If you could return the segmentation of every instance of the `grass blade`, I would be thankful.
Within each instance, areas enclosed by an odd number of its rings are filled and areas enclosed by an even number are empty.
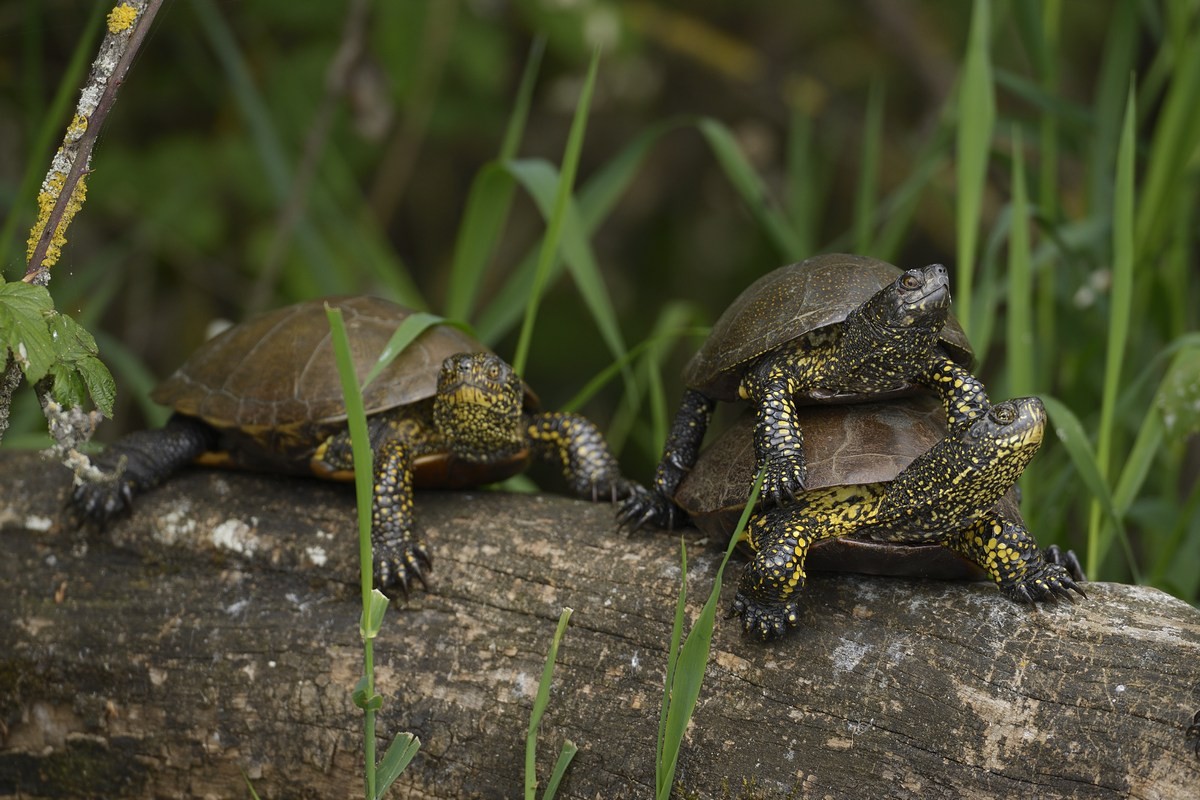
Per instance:
[[[1112,494],[1099,469],[1096,455],[1078,418],[1065,404],[1051,396],[1041,396],[1058,438],[1066,450],[1079,475],[1122,542],[1135,582],[1140,582],[1139,572],[1122,519],[1117,511]],[[1111,538],[1111,535],[1093,544],[1089,542],[1086,570],[1087,575],[1098,575]]]
[[[528,118],[532,94],[545,48],[545,36],[537,36],[531,47],[497,162],[488,163],[476,175],[467,198],[463,220],[458,229],[446,300],[446,315],[458,319],[469,319],[485,270],[506,223],[511,203],[513,188],[512,178],[501,164],[516,157]]]
[[[567,206],[572,194],[575,177],[582,148],[587,118],[599,63],[600,53],[598,49],[593,52],[588,72],[576,108],[568,138],[559,179],[555,205],[548,224],[531,293],[525,306],[526,310],[512,364],[519,375],[524,373],[539,303],[552,264],[556,259]]]
[[[1115,435],[1115,423],[1118,394],[1121,387],[1121,369],[1129,333],[1133,288],[1133,273],[1135,257],[1134,224],[1134,199],[1135,183],[1134,172],[1136,105],[1134,88],[1130,87],[1118,150],[1113,212],[1112,271],[1106,359],[1096,451],[1096,466],[1103,481],[1108,479]],[[1101,541],[1102,509],[1095,501],[1090,512],[1088,544],[1089,559],[1093,558],[1092,550],[1096,551],[1095,562],[1089,561],[1090,568],[1098,567],[1104,547]]]
[[[375,798],[381,798],[387,790],[409,765],[419,750],[421,744],[419,738],[409,733],[402,733],[397,735],[389,746],[377,769],[377,788]]]
[[[1032,312],[1033,294],[1028,198],[1020,129],[1015,129],[1013,143],[1013,177],[1011,219],[1009,231],[1007,325],[1008,390],[1006,395],[1012,397],[1026,396],[1034,392],[1034,337]]]
[[[538,728],[548,703],[558,649],[573,610],[566,606],[561,612],[557,627],[552,639],[531,713],[526,741],[525,758],[525,800],[533,800],[537,786],[536,769],[536,749]]]
[[[958,271],[955,289],[958,318],[969,337],[972,332],[972,311],[976,252],[989,151],[995,115],[995,102],[989,51],[991,6],[989,0],[974,0],[967,52],[958,94],[957,175],[957,251]]]
[[[566,740],[563,745],[543,795],[543,800],[553,800],[557,793],[558,788],[565,773],[578,749],[572,741]]]
[[[715,621],[715,612],[723,581],[724,570],[734,550],[743,537],[746,525],[757,503],[765,473],[765,469],[759,471],[746,506],[743,511],[714,580],[714,586],[692,629],[684,639],[674,669],[670,674],[669,706],[663,728],[662,745],[656,765],[656,799],[665,800],[669,798],[684,734],[695,707],[707,665]],[[677,607],[676,624],[682,625],[682,609]],[[673,631],[672,644],[678,641],[678,633]],[[686,582],[686,571],[680,578]],[[682,589],[680,605],[683,601]]]
[[[878,78],[871,82],[868,97],[859,182],[855,201],[854,230],[853,238],[854,246],[853,253],[873,253],[872,231],[877,205],[878,180],[880,161],[883,151],[883,119],[885,84]]]
[[[560,237],[563,259],[573,279],[614,359],[621,360],[627,351],[615,310],[584,229],[576,204],[570,196],[560,200],[557,193],[562,184],[560,177],[549,163],[541,160],[512,161],[508,165],[510,172],[529,193],[551,225],[557,217],[560,228]],[[633,377],[627,373],[627,381]]]
[[[792,230],[785,216],[771,201],[766,185],[746,158],[729,128],[714,118],[702,118],[695,125],[706,140],[727,177],[769,237],[782,257],[794,260],[802,257],[803,253],[800,240]]]

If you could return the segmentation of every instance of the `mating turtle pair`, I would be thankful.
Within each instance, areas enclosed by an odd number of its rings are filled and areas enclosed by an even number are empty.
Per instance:
[[[686,391],[658,467],[654,489],[637,491],[622,504],[621,517],[627,524],[669,526],[691,515],[706,514],[721,503],[691,503],[680,495],[680,483],[694,466],[716,400],[750,400],[755,412],[752,435],[755,471],[764,472],[763,505],[781,507],[755,515],[746,534],[755,555],[743,579],[735,606],[747,628],[771,639],[796,622],[795,590],[802,584],[808,547],[819,539],[857,534],[893,543],[930,542],[948,548],[978,565],[1013,599],[1029,601],[1080,591],[1064,567],[1046,562],[1013,508],[1006,513],[994,514],[991,508],[1012,487],[1041,442],[1045,419],[1040,402],[1031,397],[992,406],[981,383],[966,369],[973,355],[961,329],[950,314],[947,271],[938,265],[903,272],[883,262],[858,256],[824,255],[771,272],[746,289],[727,310],[685,370]],[[858,436],[868,410],[830,413],[857,416],[833,446],[837,454],[867,456],[881,467],[899,457],[904,462],[888,473],[856,481],[836,457],[823,457],[830,468],[814,482],[802,432],[828,424],[796,402],[841,403],[888,398],[910,391],[921,384],[940,396],[943,419],[932,442],[921,442],[912,430],[901,432],[899,452]],[[738,486],[744,506],[750,483],[744,477]]]
[[[164,429],[136,432],[113,444],[96,461],[114,477],[107,481],[78,484],[70,501],[78,515],[101,524],[128,509],[135,495],[158,484],[192,462],[351,480],[353,467],[345,410],[324,305],[341,308],[359,380],[371,369],[410,310],[374,297],[350,297],[311,301],[266,313],[232,328],[200,347],[187,363],[153,392],[153,399],[175,410]],[[366,387],[363,398],[374,456],[372,538],[376,584],[406,591],[413,578],[422,582],[431,558],[414,528],[413,487],[457,488],[499,481],[523,470],[535,458],[559,463],[570,488],[581,497],[618,500],[632,491],[595,425],[580,415],[538,411],[537,398],[508,364],[464,332],[440,324],[423,332]]]

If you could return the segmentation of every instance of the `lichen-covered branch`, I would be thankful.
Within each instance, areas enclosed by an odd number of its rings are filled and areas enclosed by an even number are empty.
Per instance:
[[[69,224],[86,199],[86,178],[95,141],[135,55],[163,0],[122,0],[107,16],[107,31],[61,145],[54,157],[38,196],[38,216],[30,235],[27,252],[28,265],[24,281],[45,285],[49,280],[49,269],[59,258]]]

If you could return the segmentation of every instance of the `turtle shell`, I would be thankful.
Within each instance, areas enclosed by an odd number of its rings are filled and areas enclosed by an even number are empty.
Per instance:
[[[922,394],[876,403],[805,406],[798,410],[805,437],[808,488],[892,480],[904,467],[947,434],[944,411],[936,398]],[[675,499],[702,531],[713,537],[727,538],[736,527],[756,475],[753,441],[754,414],[744,413],[701,454],[695,466],[678,488]],[[817,541],[810,551],[807,564],[810,569],[892,575],[952,578],[982,578],[982,571],[940,545],[879,542],[851,536]],[[1009,518],[1021,519],[1013,491],[996,506]]]
[[[385,348],[396,329],[413,311],[377,297],[353,296],[311,300],[255,316],[204,343],[181,368],[154,390],[150,397],[182,414],[198,417],[218,429],[237,429],[257,440],[267,450],[279,449],[281,441],[297,447],[312,443],[328,429],[345,421],[346,413],[325,310],[326,303],[342,311],[357,376],[361,382]],[[426,329],[364,389],[363,400],[368,415],[434,397],[442,360],[456,353],[487,351],[486,347],[456,327],[441,324]],[[526,388],[525,406],[536,407],[536,397]]]
[[[902,271],[889,263],[863,256],[847,254],[823,254],[773,271],[761,277],[742,292],[715,323],[707,339],[686,366],[683,377],[686,385],[720,400],[735,401],[743,369],[754,359],[783,344],[842,323],[851,312],[901,275]],[[973,358],[971,347],[959,323],[952,315],[942,329],[941,342],[953,361],[968,366]]]

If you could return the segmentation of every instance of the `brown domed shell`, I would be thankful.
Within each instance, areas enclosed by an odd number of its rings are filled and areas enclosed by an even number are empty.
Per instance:
[[[823,254],[773,271],[761,277],[742,292],[719,318],[706,340],[685,368],[683,376],[686,385],[722,400],[736,400],[742,368],[759,356],[789,341],[844,321],[849,313],[897,278],[902,271],[885,261],[851,254]],[[951,357],[958,363],[969,365],[973,356],[969,343],[957,320],[951,315],[942,331],[942,343]]]
[[[804,433],[808,488],[893,480],[906,465],[946,435],[945,415],[937,399],[924,394],[884,402],[840,405],[806,406],[799,408],[799,423]],[[719,538],[728,537],[736,527],[755,477],[755,456],[753,442],[754,413],[743,413],[719,438],[706,448],[677,491],[675,499],[704,533]],[[981,571],[939,545],[909,545],[847,537],[817,541],[809,554],[808,565],[811,569],[893,575],[953,578],[978,577]],[[1006,516],[1021,519],[1012,491],[999,504]]]
[[[343,421],[346,415],[324,304],[341,308],[359,381],[369,372],[400,323],[414,312],[392,302],[368,296],[317,299],[261,314],[233,327],[202,345],[181,368],[154,391],[151,398],[184,414],[196,416],[217,427],[234,427],[254,431]],[[443,360],[454,353],[486,351],[483,345],[453,326],[439,325],[425,330],[364,390],[364,406],[369,414],[432,397],[436,392],[438,374]]]

